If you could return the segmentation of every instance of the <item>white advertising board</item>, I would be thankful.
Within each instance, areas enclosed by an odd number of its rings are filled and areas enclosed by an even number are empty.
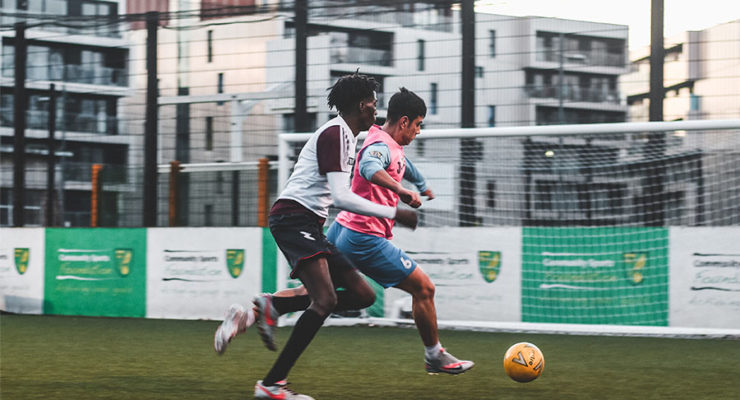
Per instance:
[[[148,230],[147,245],[147,318],[203,319],[221,320],[230,304],[238,303],[246,306],[261,289],[262,269],[262,228],[153,228]]]
[[[521,228],[422,228],[412,231],[399,227],[394,230],[393,243],[408,253],[430,277],[436,288],[435,301],[438,320],[498,321],[517,322],[521,321]],[[408,316],[411,304],[411,296],[397,289],[387,289],[385,299],[386,317],[393,318]]]
[[[740,329],[740,228],[734,227],[688,228],[675,227],[670,229],[670,298],[669,325],[673,327],[722,328]]]
[[[9,312],[31,314],[39,314],[43,313],[44,283],[45,235],[45,228],[1,228],[0,233],[0,309]]]

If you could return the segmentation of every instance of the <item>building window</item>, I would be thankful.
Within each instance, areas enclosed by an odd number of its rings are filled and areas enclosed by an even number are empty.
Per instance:
[[[213,150],[213,117],[211,116],[207,116],[205,122],[205,150]]]
[[[204,226],[213,226],[213,205],[211,204],[208,204],[204,205]]]
[[[493,128],[496,124],[496,106],[492,105],[488,105],[488,126]]]
[[[417,69],[422,72],[425,68],[425,41],[420,39],[417,42]]]
[[[430,114],[435,115],[437,114],[438,110],[438,87],[437,83],[431,83],[430,88],[430,104],[429,108]]]
[[[225,180],[222,171],[218,171],[216,175],[216,193],[219,194],[223,194],[224,192],[224,184]]]
[[[476,65],[475,70],[476,77],[481,78],[485,77],[484,76],[484,68],[481,66],[477,66]]]
[[[213,61],[213,32],[214,31],[210,30],[207,33],[207,62],[209,63]]]
[[[19,10],[28,10],[28,0],[16,0],[16,8]]]
[[[224,93],[224,73],[218,73],[217,92],[218,94]],[[224,104],[223,100],[216,103],[219,107],[220,106]]]
[[[283,132],[295,132],[295,117],[293,113],[288,114],[283,114],[282,119],[283,117],[282,126]],[[309,130],[313,131],[318,127],[316,122],[317,122],[317,113],[307,113],[308,122]]]
[[[486,202],[487,208],[491,209],[495,208],[496,186],[496,182],[493,180],[489,180],[486,184]]]
[[[700,102],[701,97],[692,93],[691,95],[690,93],[690,110],[693,111],[699,111],[701,106],[701,100]]]
[[[493,59],[496,55],[496,31],[494,30],[490,30],[489,33],[490,42],[489,47],[489,56]]]
[[[426,153],[426,142],[425,140],[421,140],[419,141],[415,141],[415,145],[416,151],[418,157],[424,157]]]
[[[117,13],[118,4],[110,2],[94,1],[83,1],[85,0],[79,2],[80,8],[79,8],[81,16],[94,17],[99,17],[100,19],[116,17]],[[95,33],[102,36],[113,37],[119,37],[120,35],[118,24],[93,24],[92,28]],[[74,16],[77,14],[76,7],[73,6],[69,0],[69,15]]]

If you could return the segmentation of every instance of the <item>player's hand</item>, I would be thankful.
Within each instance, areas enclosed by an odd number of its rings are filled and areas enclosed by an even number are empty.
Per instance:
[[[421,193],[422,195],[427,197],[427,200],[432,200],[436,197],[435,196],[431,189],[428,189]]]
[[[407,209],[397,208],[396,214],[395,221],[413,230],[415,230],[417,226],[418,222],[418,216],[416,212],[412,210]]]
[[[419,195],[417,192],[402,188],[398,193],[401,200],[405,203],[414,208],[417,208],[421,206],[421,200]]]

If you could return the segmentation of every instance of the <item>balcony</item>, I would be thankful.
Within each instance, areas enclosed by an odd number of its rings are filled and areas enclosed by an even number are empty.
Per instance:
[[[61,131],[91,133],[103,135],[118,135],[120,130],[118,117],[85,113],[66,113],[66,121],[61,117],[57,122],[56,130]],[[26,112],[26,118],[27,129],[48,130],[48,112],[40,110],[30,110]],[[14,116],[12,107],[4,107],[0,109],[0,126],[7,127],[14,127]]]
[[[344,47],[334,47],[331,49],[330,58],[331,63],[346,63],[366,65],[391,66],[392,62],[392,52],[388,50],[343,46]]]
[[[611,67],[626,68],[625,58],[623,54],[588,51],[566,51],[563,56],[563,63],[567,65],[572,64],[592,66],[604,66]],[[560,50],[555,48],[546,48],[538,48],[536,52],[536,60],[539,61],[560,63]]]
[[[559,99],[558,91],[562,89],[562,96],[563,100],[573,102],[586,102],[599,103],[620,104],[620,99],[619,92],[614,90],[610,90],[567,85],[559,86],[561,85],[528,85],[524,87],[527,95],[532,98],[538,98]]]
[[[33,26],[38,23],[48,21],[50,17],[57,17],[61,15],[67,17],[70,25],[75,24],[82,25],[84,22],[75,21],[73,16],[68,15],[67,6],[67,0],[43,0],[46,4],[45,11],[40,7],[41,1],[30,1],[29,10],[20,10],[8,4],[12,1],[5,1],[0,8],[0,24],[4,26],[12,26],[17,22],[26,21],[28,25]],[[92,36],[110,38],[122,38],[123,23],[115,23],[117,19],[118,15],[109,15],[110,24],[93,24],[89,27],[71,27],[48,24],[42,24],[33,28],[45,31],[59,33],[63,35],[75,35]],[[11,14],[25,14],[31,14],[27,17],[20,18]],[[33,18],[33,14],[41,14],[45,16],[41,18]],[[80,19],[91,16],[79,16]]]
[[[89,183],[92,179],[92,170],[94,163],[90,162],[66,161],[61,169],[64,180],[70,182],[84,182]],[[128,168],[124,165],[105,164],[101,170],[100,183],[104,186],[113,184],[118,185],[127,183],[128,177]]]
[[[79,65],[70,64],[66,65],[57,65],[37,66],[29,65],[27,68],[27,78],[32,80],[59,81],[73,83],[78,83],[108,86],[126,87],[128,84],[128,74],[126,69],[97,66],[93,67]],[[14,78],[14,70],[11,68],[3,68],[2,72],[2,76],[6,78]]]

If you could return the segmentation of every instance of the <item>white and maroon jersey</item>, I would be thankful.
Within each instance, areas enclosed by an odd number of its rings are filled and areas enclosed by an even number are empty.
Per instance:
[[[287,199],[296,201],[322,218],[328,218],[328,209],[332,202],[331,190],[326,176],[327,172],[350,172],[355,162],[355,156],[357,139],[344,120],[339,116],[329,121],[319,128],[310,138],[301,151],[292,173],[278,199]]]

